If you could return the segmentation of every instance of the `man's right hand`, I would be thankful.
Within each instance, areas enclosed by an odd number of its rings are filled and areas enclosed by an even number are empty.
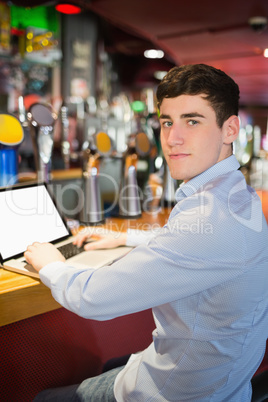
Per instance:
[[[72,243],[78,246],[76,247],[82,247],[84,244],[84,249],[87,250],[114,248],[125,245],[126,244],[127,234],[123,232],[108,231],[104,228],[98,227],[90,227],[82,230],[76,235]]]

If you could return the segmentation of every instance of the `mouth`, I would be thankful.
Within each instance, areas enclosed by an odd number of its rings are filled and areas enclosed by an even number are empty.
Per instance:
[[[183,153],[176,153],[178,154],[173,153],[171,154],[169,154],[169,158],[173,160],[176,160],[185,158],[189,156],[189,154]]]

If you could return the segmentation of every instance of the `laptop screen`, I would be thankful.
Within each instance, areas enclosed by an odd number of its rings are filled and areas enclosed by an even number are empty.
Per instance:
[[[64,220],[61,216],[46,187],[44,184],[33,184],[35,185],[12,187],[0,191],[0,257],[2,262],[8,259],[17,257],[23,254],[28,246],[34,242],[54,242],[58,240],[62,240],[69,236],[70,232]]]

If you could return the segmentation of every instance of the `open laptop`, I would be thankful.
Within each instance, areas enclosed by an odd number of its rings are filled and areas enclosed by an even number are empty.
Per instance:
[[[39,274],[31,265],[27,264],[23,255],[29,245],[35,242],[52,242],[64,254],[62,247],[68,245],[72,246],[73,237],[66,221],[55,201],[50,193],[48,186],[44,183],[36,183],[25,185],[17,185],[5,188],[0,188],[0,266],[9,270],[38,278]],[[110,264],[132,249],[129,247],[120,247],[112,249],[100,250],[84,251],[83,248],[79,249],[75,246],[75,256],[65,258],[72,266],[79,268],[91,267],[96,268]]]

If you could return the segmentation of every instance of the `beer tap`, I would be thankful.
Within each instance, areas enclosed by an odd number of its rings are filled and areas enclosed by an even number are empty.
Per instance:
[[[28,125],[26,111],[25,109],[23,96],[19,96],[18,99],[18,106],[19,120],[21,124],[23,127],[27,127]]]
[[[70,152],[71,150],[70,143],[68,140],[69,129],[68,110],[67,106],[63,105],[62,104],[61,111],[61,117],[62,137],[61,146],[62,154],[64,162],[65,169],[69,169],[70,167]]]
[[[139,194],[139,190],[137,180],[137,168],[138,160],[139,156],[143,157],[149,154],[150,150],[150,142],[147,136],[144,132],[139,132],[138,134],[130,135],[128,143],[128,147],[126,151],[123,156],[122,167],[122,174],[119,197],[119,215],[124,218],[136,218],[141,216],[141,203]]]
[[[104,213],[102,204],[99,180],[99,166],[101,157],[108,156],[112,151],[112,143],[107,133],[99,132],[89,138],[83,151],[83,170],[82,185],[84,196],[84,204],[80,216],[80,222],[87,224],[97,224],[104,221]]]
[[[54,125],[57,119],[57,114],[53,109],[51,105],[40,103],[34,103],[30,108],[27,117],[31,125],[30,129],[33,146],[36,167],[38,180],[39,181],[50,182],[51,161],[53,145],[53,141]]]

